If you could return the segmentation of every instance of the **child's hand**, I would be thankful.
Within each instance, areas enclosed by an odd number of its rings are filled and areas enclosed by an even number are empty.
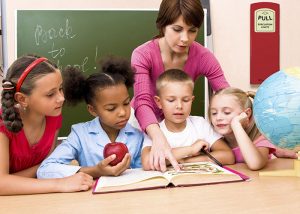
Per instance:
[[[197,140],[196,142],[191,145],[191,156],[198,156],[200,153],[200,151],[203,147],[206,151],[209,148],[208,143],[202,140]]]
[[[127,153],[121,162],[114,166],[111,166],[108,164],[116,158],[116,155],[114,154],[106,158],[100,162],[98,163],[96,167],[99,172],[100,177],[101,175],[118,176],[127,169],[129,168],[131,160],[129,153]]]
[[[234,117],[231,122],[231,126],[235,125],[235,124],[239,123],[243,126],[241,127],[245,127],[249,122],[249,119],[246,113],[244,112],[243,112],[239,115]]]
[[[274,155],[279,158],[286,158],[297,159],[298,157],[297,153],[295,151],[288,149],[277,147],[276,146],[276,150],[274,154]]]
[[[87,174],[82,172],[78,172],[78,173],[68,177],[57,179],[58,183],[58,192],[70,192],[85,191],[91,188],[93,184],[93,177]]]

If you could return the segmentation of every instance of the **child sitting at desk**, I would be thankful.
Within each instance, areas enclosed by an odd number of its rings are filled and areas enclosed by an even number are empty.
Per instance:
[[[62,90],[62,80],[61,73],[57,66],[45,58],[30,55],[26,55],[19,58],[11,65],[3,82],[2,86],[3,88],[1,101],[2,105],[0,123],[0,195],[30,194],[54,192],[71,192],[84,190],[88,190],[92,185],[93,181],[92,177],[84,173],[80,173],[63,179],[51,179],[43,181],[36,179],[36,172],[40,164],[53,150],[62,121],[61,110],[65,99]]]
[[[82,99],[86,101],[89,113],[95,117],[93,120],[86,122],[73,125],[70,133],[67,139],[63,141],[45,161],[43,161],[38,171],[38,178],[58,178],[73,175],[80,171],[88,174],[95,178],[105,175],[117,176],[130,167],[134,168],[141,167],[141,151],[143,139],[143,133],[133,127],[127,122],[129,118],[131,109],[130,104],[130,98],[128,92],[128,88],[132,86],[134,81],[134,74],[131,68],[130,63],[125,60],[116,58],[110,58],[102,64],[102,72],[92,74],[87,78],[84,77],[83,73],[77,70],[70,70],[65,75],[64,84],[66,100],[75,104]],[[106,144],[117,141],[125,143],[128,148],[129,154],[127,153],[121,162],[114,166],[108,164],[115,159],[116,155],[114,154],[106,158],[103,157],[103,150]],[[80,166],[70,165],[71,160],[77,160]]]
[[[251,170],[258,170],[264,168],[273,153],[278,157],[297,158],[297,154],[294,151],[280,148],[277,148],[261,134],[256,126],[253,115],[252,102],[249,97],[254,98],[254,92],[245,92],[237,88],[230,87],[221,90],[214,94],[211,100],[209,110],[209,115],[211,122],[214,127],[215,131],[224,136],[225,141],[232,149],[235,155],[236,162],[245,162]],[[278,150],[276,155],[276,150]]]
[[[178,69],[171,69],[162,73],[159,77],[156,83],[157,96],[154,97],[157,106],[163,111],[165,119],[159,123],[160,128],[165,135],[172,148],[172,152],[177,161],[181,162],[211,161],[207,156],[200,155],[200,151],[203,147],[208,150],[212,150],[211,154],[223,164],[234,164],[234,157],[231,150],[222,139],[222,136],[216,133],[208,121],[201,117],[197,116],[190,116],[191,109],[194,98],[193,94],[194,84],[193,80],[184,72]],[[146,134],[145,136],[142,153],[142,165],[145,170],[153,170],[150,166],[149,159],[152,143],[151,139]]]

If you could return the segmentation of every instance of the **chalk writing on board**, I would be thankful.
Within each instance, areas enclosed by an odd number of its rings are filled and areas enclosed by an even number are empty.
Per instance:
[[[52,49],[47,53],[51,54],[51,57],[54,59],[56,59],[58,56],[63,57],[65,53],[65,48],[61,47],[63,48],[57,48],[56,49],[55,44],[53,41],[52,45]]]
[[[76,67],[82,71],[83,72],[88,72],[90,69],[87,65],[89,61],[89,57],[88,56],[84,56],[80,64],[76,64],[70,65],[72,64],[65,65],[61,65],[60,60],[64,55],[65,51],[62,55],[59,55],[57,54],[51,57],[55,60],[53,60],[60,70],[61,70],[65,67],[63,66],[72,66]],[[93,58],[96,60],[92,63],[95,64],[97,62],[98,58],[97,59],[98,50],[98,46],[96,46],[95,49],[95,57]],[[61,48],[58,50],[52,50],[47,53],[51,53],[61,50],[66,48]],[[94,66],[93,69],[96,70],[97,68],[98,67]],[[60,57],[57,57],[58,56]]]
[[[67,42],[75,39],[81,35],[75,32],[68,17],[67,19],[63,20],[63,24],[59,27],[53,27],[53,26],[46,28],[41,24],[37,24],[34,31],[35,45],[38,46],[44,46],[51,49],[46,52],[51,56],[52,59],[57,65],[59,69],[63,69],[64,66],[70,66],[70,64],[66,65],[61,65],[62,58],[67,54],[68,50],[64,47],[59,47],[56,43],[57,40],[63,41]],[[72,65],[79,69],[83,72],[87,72],[91,69],[87,65],[90,61],[88,56],[83,56],[81,61],[77,63]],[[94,56],[94,60],[93,65],[98,59],[98,47],[96,44]],[[94,70],[97,66],[92,66]]]
[[[35,30],[35,43],[37,46],[41,44],[42,41],[42,43],[46,43],[50,40],[53,40],[58,38],[65,39],[72,39],[76,37],[76,34],[73,33],[73,29],[69,23],[69,19],[66,19],[63,27],[59,27],[59,28],[52,27],[48,29],[44,29],[42,25],[37,24]]]

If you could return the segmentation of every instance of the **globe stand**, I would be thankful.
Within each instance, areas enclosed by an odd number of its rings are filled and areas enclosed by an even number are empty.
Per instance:
[[[267,171],[263,172],[259,172],[259,176],[284,176],[299,177],[300,179],[300,150],[298,153],[298,159],[296,160],[294,160],[294,169],[286,170]]]

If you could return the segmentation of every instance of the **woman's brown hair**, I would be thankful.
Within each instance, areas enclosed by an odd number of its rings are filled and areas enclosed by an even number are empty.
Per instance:
[[[200,28],[203,22],[204,18],[204,13],[200,0],[162,0],[156,21],[156,26],[159,31],[159,34],[154,38],[159,38],[164,36],[164,28],[168,25],[169,25],[175,22],[180,15],[182,15],[184,20],[186,24],[191,25],[195,27]]]

